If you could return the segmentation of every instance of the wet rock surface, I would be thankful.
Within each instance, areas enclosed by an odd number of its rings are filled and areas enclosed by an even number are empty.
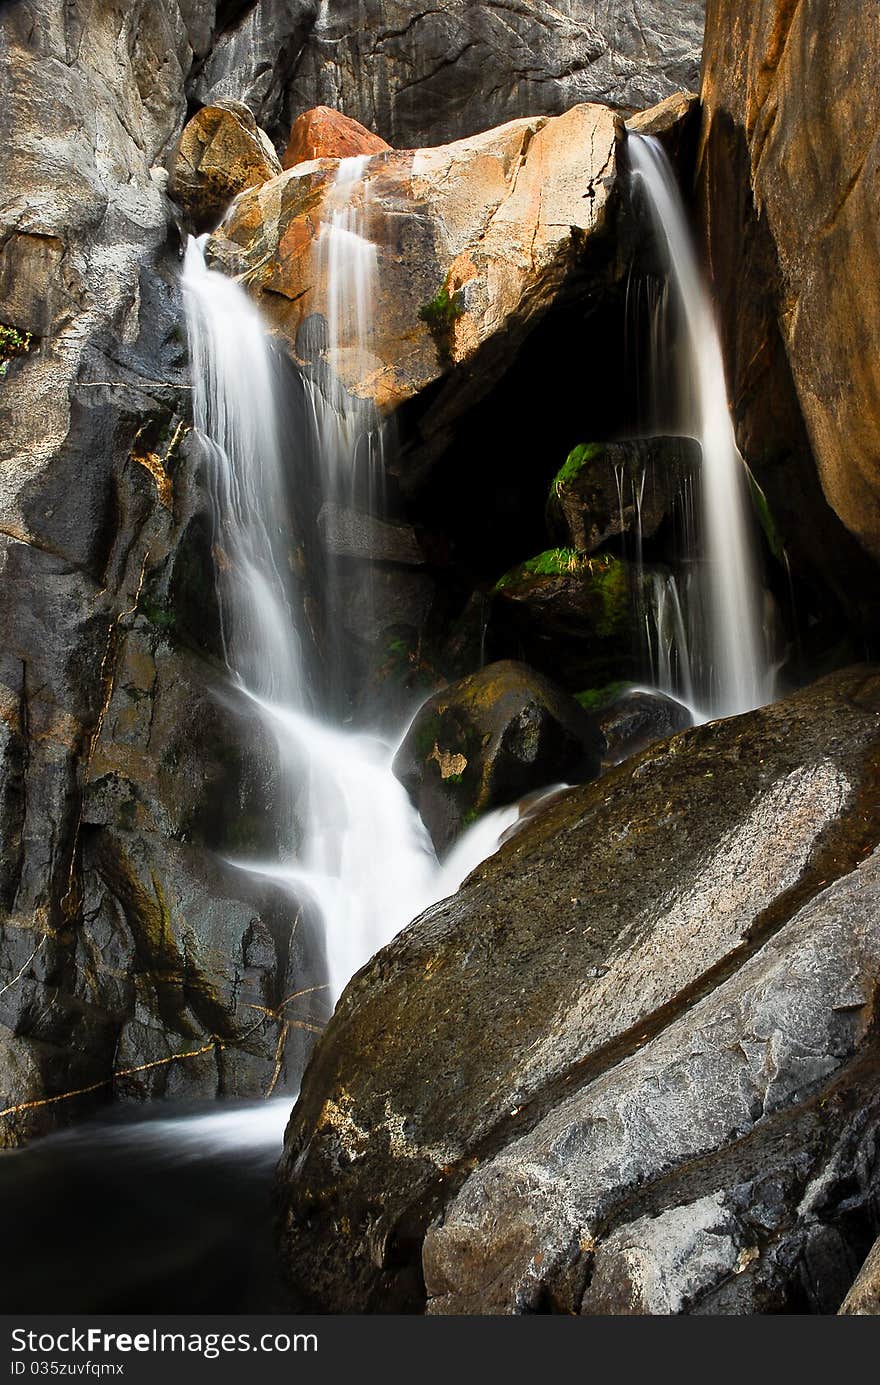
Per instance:
[[[573,449],[554,481],[548,501],[548,524],[557,540],[582,553],[593,553],[611,538],[640,531],[642,538],[653,538],[686,484],[698,472],[701,456],[699,445],[691,439],[663,437],[620,442],[582,444]]]
[[[288,1132],[281,1174],[286,1264],[295,1302],[328,1310],[537,1311],[772,1311],[837,1308],[874,1237],[879,1088],[873,1014],[880,956],[876,925],[880,682],[875,671],[855,668],[760,712],[682,732],[598,780],[562,795],[474,873],[458,896],[432,908],[378,955],[349,985],[311,1062]]]
[[[655,691],[631,689],[614,698],[609,705],[595,714],[596,723],[604,741],[603,765],[607,768],[613,767],[655,743],[691,726],[694,719],[689,709],[675,699]]]
[[[514,802],[531,792],[557,782],[576,782],[597,775],[602,741],[594,723],[573,698],[524,665],[511,661],[494,664],[430,697],[419,710],[394,760],[394,772],[410,793],[439,853],[445,852],[460,830],[488,810]]]

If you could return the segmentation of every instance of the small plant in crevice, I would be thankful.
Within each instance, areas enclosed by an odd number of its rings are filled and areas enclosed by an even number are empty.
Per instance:
[[[419,308],[418,316],[421,321],[425,322],[435,342],[441,359],[447,362],[451,360],[454,328],[456,322],[466,311],[463,291],[459,289],[450,291],[445,283],[433,298]]]
[[[170,602],[158,602],[146,597],[142,597],[138,604],[138,611],[155,629],[166,635],[174,629],[175,623],[175,613]]]
[[[0,378],[5,378],[10,362],[14,359],[26,356],[33,348],[34,339],[31,333],[21,331],[4,323],[0,323]]]

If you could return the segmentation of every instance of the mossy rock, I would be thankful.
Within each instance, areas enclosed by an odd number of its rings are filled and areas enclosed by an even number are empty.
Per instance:
[[[688,479],[699,469],[701,454],[699,446],[693,439],[659,436],[619,442],[592,442],[579,444],[571,451],[551,484],[547,502],[547,522],[550,535],[581,553],[594,553],[611,539],[635,530],[640,524],[643,539],[654,536],[667,516]]]
[[[488,643],[493,652],[518,652],[526,661],[574,692],[626,680],[634,681],[641,675],[641,627],[637,587],[649,576],[624,560],[607,554],[592,558],[569,549],[552,549],[535,557],[508,572],[495,584]]]
[[[415,802],[439,852],[444,852],[459,832],[491,808],[514,802],[534,790],[553,783],[581,781],[597,773],[603,744],[593,721],[573,699],[536,671],[512,660],[493,664],[436,694],[422,706],[395,758],[394,771]]]

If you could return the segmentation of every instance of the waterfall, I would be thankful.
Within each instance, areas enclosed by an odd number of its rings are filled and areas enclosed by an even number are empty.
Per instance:
[[[737,448],[728,402],[721,347],[713,310],[699,267],[674,173],[661,145],[654,138],[630,134],[628,142],[633,177],[644,193],[658,240],[668,253],[671,300],[666,306],[676,314],[682,330],[680,402],[687,415],[680,420],[680,433],[694,437],[702,447],[702,554],[707,574],[706,620],[708,656],[694,661],[703,668],[703,684],[697,695],[707,717],[730,716],[759,706],[772,699],[773,683],[762,622],[763,600],[756,558],[757,544],[751,512],[747,469]]]
[[[239,284],[206,267],[202,243],[189,241],[182,279],[192,362],[195,425],[207,464],[214,518],[217,583],[228,673],[275,739],[288,812],[300,823],[300,840],[273,860],[235,861],[235,866],[270,878],[316,911],[323,929],[330,994],[334,1002],[352,974],[424,908],[456,890],[470,871],[495,849],[518,813],[515,807],[492,813],[465,833],[444,865],[439,865],[424,825],[390,767],[397,747],[371,735],[352,732],[315,711],[319,701],[302,660],[297,597],[288,558],[297,520],[288,498],[297,494],[297,460],[309,439],[282,437],[272,353],[257,309]],[[331,387],[314,415],[325,424],[317,438],[327,477],[324,494],[338,496],[340,461],[354,474],[364,453],[359,447],[343,452],[358,431],[351,406]],[[348,312],[351,256],[330,251],[329,332]],[[367,295],[355,293],[354,331],[363,342],[369,330]],[[357,232],[340,223],[330,233],[357,237]],[[354,247],[362,267],[370,258]]]
[[[323,603],[328,616],[325,628],[325,653],[329,690],[341,711],[352,674],[350,652],[340,616],[345,600],[344,567],[332,545],[353,514],[381,515],[385,507],[384,429],[372,398],[361,398],[350,389],[369,376],[373,360],[370,351],[378,273],[377,246],[369,239],[369,181],[365,176],[370,158],[363,156],[341,159],[325,201],[313,251],[315,282],[323,296],[324,312],[311,317],[309,353],[314,367],[305,377],[306,398],[310,406],[314,448],[323,503],[318,523],[326,544]],[[368,566],[364,574],[363,607],[369,611],[376,605]]]
[[[185,254],[183,278],[192,366],[194,423],[208,460],[207,472],[214,516],[214,551],[225,656],[238,684],[248,691],[289,704],[301,705],[306,697],[300,646],[291,612],[291,583],[280,518],[287,511],[285,476],[276,410],[273,369],[259,312],[235,282],[206,269],[203,252],[204,238],[189,241]]]

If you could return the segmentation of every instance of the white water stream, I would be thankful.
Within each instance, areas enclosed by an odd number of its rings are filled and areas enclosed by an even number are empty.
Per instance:
[[[709,645],[706,657],[693,660],[704,670],[704,685],[697,694],[703,719],[739,714],[772,700],[773,680],[763,623],[763,595],[756,562],[757,542],[751,511],[747,470],[737,447],[729,409],[721,347],[712,305],[700,270],[674,172],[658,140],[630,134],[628,145],[633,175],[643,189],[657,237],[669,254],[669,287],[683,328],[680,395],[687,412],[680,431],[697,439],[702,449],[702,555],[708,571],[708,611],[702,626]]]
[[[295,600],[285,552],[287,512],[284,495],[296,494],[297,438],[281,439],[273,384],[274,370],[270,348],[256,307],[238,284],[206,267],[201,244],[191,240],[186,252],[183,285],[193,364],[194,418],[212,477],[217,562],[226,658],[231,679],[250,698],[255,714],[276,738],[282,777],[302,830],[299,845],[273,861],[237,861],[236,865],[269,877],[319,910],[324,933],[331,999],[334,1003],[351,975],[425,907],[454,892],[468,873],[496,847],[518,813],[515,806],[492,814],[469,830],[442,867],[409,797],[390,769],[395,747],[372,736],[345,729],[319,714],[301,663]],[[360,281],[372,273],[376,257],[363,253],[357,231],[340,220],[329,227],[331,282],[340,281],[327,306],[330,344],[341,341],[340,324],[354,298],[356,309],[344,330],[348,341],[368,331],[370,286]],[[359,450],[340,445],[357,431],[341,394],[321,401],[328,476],[326,495],[340,495],[339,467],[355,465]]]

